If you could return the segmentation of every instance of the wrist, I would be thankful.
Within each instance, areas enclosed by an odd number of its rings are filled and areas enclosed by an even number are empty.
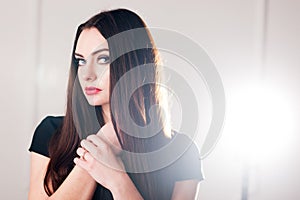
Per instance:
[[[137,189],[132,181],[126,172],[120,172],[120,173],[115,180],[113,185],[112,185],[110,190],[112,193],[113,197],[115,200],[122,199],[125,197],[128,199],[134,199],[139,200],[143,199],[139,193]]]
[[[73,169],[74,173],[76,173],[80,174],[80,177],[81,181],[89,181],[93,182],[97,183],[96,182],[90,174],[84,169],[77,165],[75,165]]]
[[[131,183],[131,180],[126,172],[120,172],[122,171],[118,172],[117,176],[115,176],[114,181],[111,182],[111,186],[109,187],[112,192],[119,193],[123,190],[122,189],[128,182],[129,180]]]

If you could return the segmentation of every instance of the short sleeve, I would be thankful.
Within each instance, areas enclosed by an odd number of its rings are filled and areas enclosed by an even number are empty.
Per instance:
[[[183,154],[170,166],[170,170],[173,171],[173,175],[175,183],[177,181],[189,180],[191,179],[200,181],[204,180],[204,176],[202,168],[202,164],[200,154],[196,144],[186,135],[178,133],[176,136],[176,140],[180,142],[176,145],[179,147],[180,146],[186,145],[185,150]]]
[[[47,117],[42,120],[42,121],[37,127],[34,132],[34,133],[31,144],[28,151],[33,152],[49,157],[48,147],[49,145],[50,140],[52,136],[55,132],[61,125],[63,120],[63,117],[59,117],[47,116]]]

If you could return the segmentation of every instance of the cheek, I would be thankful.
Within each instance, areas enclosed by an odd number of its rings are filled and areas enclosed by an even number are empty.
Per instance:
[[[106,86],[108,89],[109,87],[110,80],[109,82],[110,79],[110,76],[109,69],[105,71],[103,75],[103,82]]]
[[[77,72],[77,77],[81,86],[82,86],[83,79],[82,78],[82,70],[79,68]]]
[[[105,80],[108,85],[110,81],[109,82],[110,78],[110,76],[109,69],[106,73],[106,77],[105,75],[106,79],[107,80]]]

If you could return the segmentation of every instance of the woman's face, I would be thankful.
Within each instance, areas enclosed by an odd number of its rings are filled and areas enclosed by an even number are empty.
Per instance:
[[[86,98],[89,104],[93,106],[99,105],[103,106],[109,103],[109,66],[110,62],[109,55],[108,44],[106,40],[96,28],[92,28],[88,29],[84,29],[79,36],[75,52],[75,57],[78,62],[78,76],[81,87]]]

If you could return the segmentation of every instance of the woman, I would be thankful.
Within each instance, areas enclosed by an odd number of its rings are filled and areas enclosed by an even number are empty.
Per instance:
[[[153,159],[159,158],[158,165],[149,157],[136,157],[136,155],[149,155],[154,152],[158,152],[170,143],[178,148],[184,144],[191,143],[187,137],[170,129],[166,115],[155,105],[163,106],[163,93],[159,86],[159,62],[158,53],[148,29],[143,21],[137,14],[125,9],[118,9],[99,13],[78,27],[73,48],[68,89],[66,113],[64,117],[48,117],[43,120],[35,131],[30,149],[31,153],[31,169],[29,199],[176,199],[195,199],[198,183],[202,180],[201,165],[197,148],[193,143],[185,149],[184,153],[166,164],[162,162],[173,156],[166,153],[161,153]],[[144,48],[135,48],[136,43]],[[148,83],[140,86],[139,83]]]

